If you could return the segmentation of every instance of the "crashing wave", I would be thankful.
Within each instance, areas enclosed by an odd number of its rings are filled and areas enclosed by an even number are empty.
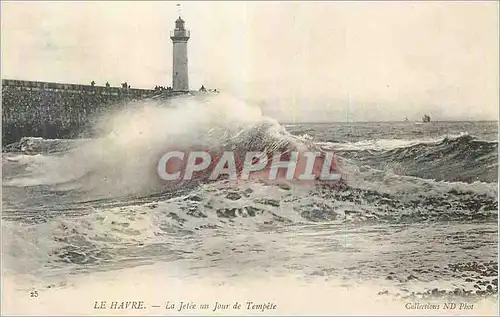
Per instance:
[[[64,154],[56,156],[36,156],[22,158],[27,165],[25,174],[12,180],[8,180],[3,184],[12,186],[68,184],[99,196],[121,196],[147,194],[165,190],[158,176],[156,168],[159,160],[167,151],[207,150],[212,152],[232,151],[239,155],[249,151],[259,151],[270,155],[277,152],[286,153],[293,151],[320,150],[310,139],[293,136],[275,121],[262,115],[260,109],[223,95],[217,95],[205,99],[195,98],[183,99],[176,104],[176,100],[162,101],[150,101],[133,104],[129,107],[103,117],[93,129],[100,133],[97,138],[74,143],[57,140],[45,140],[37,138],[27,138],[22,140],[20,149],[31,153],[53,147],[59,151],[63,146],[72,144]]]
[[[338,147],[331,145],[341,156],[351,159],[356,163],[387,171],[392,171],[397,174],[437,180],[475,182],[473,181],[496,182],[498,175],[498,141],[491,141],[479,140],[473,136],[466,134],[454,137],[446,137],[440,140],[428,141],[410,141],[409,146],[386,149],[368,149],[356,150],[346,147]]]

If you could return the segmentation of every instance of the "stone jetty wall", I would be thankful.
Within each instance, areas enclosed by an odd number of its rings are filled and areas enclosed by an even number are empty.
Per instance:
[[[23,137],[64,138],[72,138],[78,136],[88,123],[90,118],[102,110],[121,105],[129,101],[147,98],[158,94],[158,90],[138,89],[84,85],[66,84],[46,82],[11,80],[2,80],[2,145],[18,141]]]

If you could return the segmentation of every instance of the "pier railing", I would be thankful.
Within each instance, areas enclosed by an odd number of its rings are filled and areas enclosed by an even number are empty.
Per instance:
[[[66,84],[50,82],[28,81],[20,80],[2,79],[2,87],[8,87],[22,89],[28,89],[34,91],[39,91],[43,90],[48,91],[56,91],[68,93],[92,93],[116,95],[132,95],[136,96],[149,95],[155,92],[154,90],[148,89],[127,88],[117,87],[113,87],[72,84]]]
[[[4,79],[2,83],[2,144],[5,145],[17,141],[21,138],[30,136],[48,138],[69,138],[78,136],[97,117],[108,109],[125,106],[130,102],[154,96],[160,92],[150,89],[140,89],[99,86],[93,85],[83,85]]]

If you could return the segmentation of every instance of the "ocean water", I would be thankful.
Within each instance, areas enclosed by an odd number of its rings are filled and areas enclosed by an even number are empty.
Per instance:
[[[164,101],[154,100],[139,102],[104,116],[95,123],[91,138],[72,140],[50,140],[26,138],[5,148],[2,157],[2,235],[4,282],[4,313],[102,313],[94,309],[94,300],[145,300],[146,312],[154,314],[208,313],[165,310],[166,301],[220,302],[273,301],[278,307],[266,314],[296,313],[301,314],[363,313],[448,314],[442,304],[447,301],[474,305],[473,309],[460,309],[463,314],[497,315],[498,285],[498,140],[497,122],[440,122],[281,124],[264,116],[258,108],[221,94],[214,97],[195,97]],[[158,157],[168,149],[188,149],[200,146],[219,149],[276,151],[286,149],[321,149],[333,151],[342,180],[339,184],[269,184],[263,180],[192,182],[165,187],[154,173]],[[227,309],[213,312],[223,314],[254,314],[260,311]],[[427,303],[441,305],[438,310],[410,308]],[[35,290],[37,298],[28,296]]]

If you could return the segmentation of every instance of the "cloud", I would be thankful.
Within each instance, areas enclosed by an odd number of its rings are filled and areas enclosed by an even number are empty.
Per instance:
[[[498,116],[498,17],[496,4],[491,2],[274,2],[270,3],[188,2],[183,5],[182,13],[191,34],[188,51],[191,87],[195,89],[202,85],[219,89],[263,105],[266,111],[281,120],[297,119],[302,121],[345,120],[349,112],[350,120],[365,121],[375,120],[388,121],[421,116],[426,111],[439,120],[495,120]],[[169,86],[171,82],[172,53],[169,33],[177,16],[176,3],[162,2],[2,2],[2,65],[3,77],[66,82],[109,82],[114,85],[126,81],[135,87]]]

